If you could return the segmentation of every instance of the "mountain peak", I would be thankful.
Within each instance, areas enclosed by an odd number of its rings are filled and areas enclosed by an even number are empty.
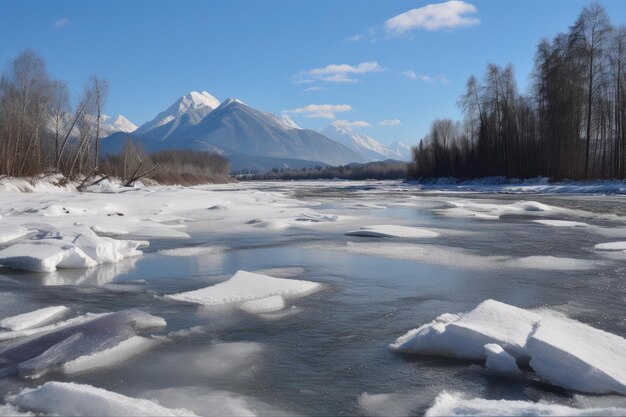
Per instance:
[[[219,100],[206,91],[198,92],[192,91],[181,97],[166,110],[160,113],[152,120],[146,123],[137,129],[136,133],[140,134],[159,127],[181,118],[187,115],[190,124],[196,124],[209,113],[220,105]]]

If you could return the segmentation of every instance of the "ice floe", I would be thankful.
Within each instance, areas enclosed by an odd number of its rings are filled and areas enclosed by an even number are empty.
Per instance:
[[[10,224],[0,223],[0,244],[26,236],[30,232],[27,228],[16,226]]]
[[[626,395],[626,339],[591,327],[552,312],[530,311],[492,300],[486,300],[468,313],[456,314],[443,314],[430,323],[410,331],[389,346],[398,352],[432,355],[437,355],[476,360],[488,360],[493,366],[496,362],[494,354],[499,355],[497,370],[513,369],[514,363],[507,357],[503,359],[503,353],[510,355],[518,362],[529,363],[532,369],[543,379],[555,385],[587,393],[615,393]],[[503,351],[495,347],[485,348],[489,344],[497,344]]]
[[[141,330],[165,326],[165,321],[161,318],[136,310],[126,310],[118,312],[101,314],[93,316],[84,316],[41,329],[33,329],[33,334],[0,349],[0,374],[8,375],[16,373],[23,377],[38,378],[53,370],[62,370],[67,364],[70,371],[76,371],[118,364],[122,358],[127,358],[146,349],[148,343],[141,339],[132,339]]]
[[[542,215],[560,210],[555,207],[533,201],[520,201],[508,204],[498,204],[482,202],[478,200],[471,201],[461,200],[446,201],[449,206],[448,208],[440,209],[434,211],[443,215],[452,217],[473,218],[487,220],[498,220],[501,216],[508,215]]]
[[[225,249],[224,247],[210,246],[191,246],[187,247],[184,247],[168,249],[158,250],[159,255],[178,257],[188,257],[205,255],[209,255],[223,252]]]
[[[88,385],[64,382],[51,381],[35,388],[27,388],[18,393],[7,398],[8,403],[23,410],[51,415],[76,416],[195,416],[192,411],[185,409],[174,409],[166,408],[152,401],[139,398],[134,398]]]
[[[533,222],[544,225],[548,226],[557,227],[589,227],[591,226],[587,223],[575,221],[562,220],[548,219],[543,219],[539,220],[533,220]]]
[[[64,306],[51,306],[15,316],[6,318],[0,320],[0,327],[7,329],[18,331],[42,325],[55,319],[59,318],[68,313],[70,309]]]
[[[20,241],[0,251],[0,265],[11,268],[37,272],[54,272],[57,268],[84,269],[93,267],[100,264],[120,262],[123,258],[139,256],[143,253],[137,248],[149,245],[146,241],[117,240],[107,237],[100,237],[91,229],[83,225],[76,225],[70,228],[57,228],[46,225],[37,225],[38,233],[32,239]]]
[[[259,309],[260,307],[277,306],[278,299],[268,299],[269,297],[278,296],[287,299],[305,296],[321,289],[322,285],[315,282],[291,279],[279,278],[243,271],[238,271],[229,279],[221,283],[194,291],[168,295],[164,298],[209,306],[240,304],[255,300],[260,301],[252,305],[251,309]]]
[[[609,251],[620,251],[625,250],[626,252],[626,241],[619,241],[617,242],[610,242],[598,244],[597,244],[593,247],[598,250]]]
[[[433,404],[426,412],[425,416],[558,416],[620,416],[626,414],[626,408],[609,407],[603,408],[589,408],[581,409],[553,403],[512,400],[491,400],[479,398],[468,398],[458,393],[444,392],[438,395]]]
[[[604,262],[595,260],[549,256],[540,256],[536,255],[525,257],[512,259],[506,262],[509,266],[517,268],[562,271],[568,271],[591,270],[601,266]]]
[[[17,243],[0,251],[0,265],[6,267],[36,272],[52,272],[59,268],[69,268],[84,269],[93,267],[98,264],[76,245],[56,239],[43,239],[30,242]]]
[[[360,229],[347,232],[344,234],[351,236],[376,237],[388,237],[411,238],[419,239],[424,238],[435,238],[441,235],[437,232],[426,229],[415,227],[392,225],[374,225],[362,227]]]

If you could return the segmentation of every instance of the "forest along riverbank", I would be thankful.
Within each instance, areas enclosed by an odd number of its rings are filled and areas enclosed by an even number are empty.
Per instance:
[[[85,194],[43,186],[24,194],[4,186],[0,203],[0,369],[0,414],[36,413],[69,415],[100,414],[199,415],[390,415],[451,415],[505,412],[615,415],[626,414],[626,286],[622,283],[626,265],[626,205],[621,195],[583,194],[583,188],[558,189],[486,187],[422,186],[393,182],[312,181],[308,182],[262,182],[191,187],[117,188],[106,183]]]

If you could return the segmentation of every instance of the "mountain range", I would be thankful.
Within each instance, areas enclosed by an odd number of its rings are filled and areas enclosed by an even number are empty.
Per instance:
[[[289,118],[256,109],[239,100],[230,98],[221,103],[209,93],[193,91],[179,99],[153,119],[138,128],[121,115],[113,121],[105,120],[107,136],[102,139],[102,149],[104,153],[117,153],[129,138],[143,145],[148,152],[167,149],[191,149],[215,151],[228,157],[231,161],[232,169],[238,171],[245,169],[259,171],[282,167],[299,168],[320,165],[341,165],[391,159],[410,160],[410,148],[398,142],[386,147],[369,136],[356,133],[337,124],[331,125],[319,131],[301,128]]]

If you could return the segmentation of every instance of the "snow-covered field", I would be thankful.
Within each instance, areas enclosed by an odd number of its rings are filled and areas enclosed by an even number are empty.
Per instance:
[[[512,415],[626,415],[626,201],[621,183],[548,185],[539,181],[527,184],[404,184],[397,182],[350,182],[336,181],[249,183],[191,187],[140,187],[127,189],[108,182],[84,193],[43,180],[30,182],[0,178],[0,415]]]

